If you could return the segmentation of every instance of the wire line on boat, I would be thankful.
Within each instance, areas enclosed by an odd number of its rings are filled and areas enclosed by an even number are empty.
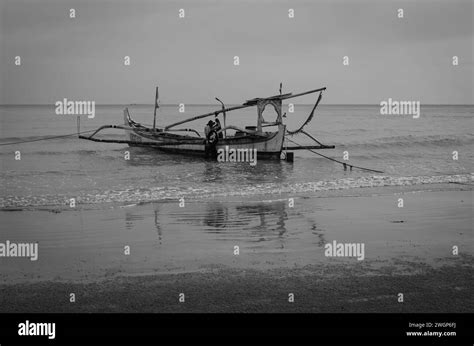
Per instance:
[[[351,170],[354,168],[361,169],[361,170],[373,172],[378,173],[385,173],[382,171],[380,171],[372,169],[362,167],[353,165],[343,162],[337,160],[319,153],[311,149],[306,149],[313,153],[332,161],[339,163],[343,165],[345,170],[346,170],[347,166],[349,166]],[[301,147],[302,145],[286,137],[285,138],[285,139]]]
[[[317,102],[314,105],[311,112],[306,120],[297,130],[291,131],[287,129],[287,133],[290,135],[295,135],[301,132],[304,132],[303,129],[312,119],[314,115],[316,109],[318,105],[322,98],[322,92],[320,92]]]
[[[96,130],[90,130],[86,131],[78,132],[71,134],[61,135],[48,137],[46,138],[42,138],[31,140],[20,141],[16,142],[4,143],[0,143],[0,146],[12,145],[17,144],[27,143],[45,140],[47,140],[65,137],[75,136],[79,134],[88,133],[95,131]]]

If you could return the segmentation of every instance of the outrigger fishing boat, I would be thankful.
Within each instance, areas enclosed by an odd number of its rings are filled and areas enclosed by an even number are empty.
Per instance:
[[[258,158],[273,158],[280,159],[283,151],[287,160],[292,161],[293,157],[292,150],[310,149],[333,149],[334,146],[324,145],[302,129],[313,119],[315,110],[322,98],[322,93],[326,87],[295,94],[290,93],[282,94],[280,85],[280,94],[268,97],[260,97],[249,100],[242,104],[237,106],[226,108],[223,102],[216,98],[221,104],[221,109],[177,122],[164,126],[156,126],[156,111],[159,107],[158,100],[158,86],[156,89],[153,127],[148,127],[134,121],[131,116],[128,108],[124,108],[124,125],[106,125],[99,128],[89,136],[79,135],[79,138],[98,142],[117,143],[125,143],[131,146],[151,147],[161,151],[183,154],[189,154],[205,156],[220,149],[232,148],[236,150],[256,150]],[[288,131],[282,120],[287,115],[282,113],[282,101],[319,92],[319,97],[305,122],[296,131]],[[227,113],[249,107],[257,107],[257,121],[256,126],[247,126],[243,128],[226,124]],[[223,127],[213,128],[204,135],[192,128],[176,128],[177,126],[197,120],[213,116],[217,118],[221,113],[223,117]],[[304,134],[313,140],[317,145],[305,146],[294,146],[290,147],[286,145],[285,138],[300,133]],[[126,136],[126,140],[117,140],[96,138],[97,133],[107,128],[124,129]],[[267,122],[262,115],[267,106],[273,107],[276,113],[276,120]],[[274,127],[275,131],[265,131],[267,127]],[[78,123],[78,134],[80,130]]]

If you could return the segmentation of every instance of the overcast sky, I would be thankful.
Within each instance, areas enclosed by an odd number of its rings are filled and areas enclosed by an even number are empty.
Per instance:
[[[64,98],[75,100],[94,100],[100,104],[153,103],[155,85],[160,86],[161,103],[213,103],[216,96],[228,104],[240,103],[249,98],[277,94],[280,81],[284,92],[295,92],[326,86],[324,104],[377,104],[389,98],[401,100],[418,100],[425,104],[473,104],[473,1],[444,0],[396,1],[385,0],[359,1],[176,1],[118,1],[104,0],[46,1],[0,0],[0,42],[1,104],[51,104]],[[76,19],[69,18],[69,8],[76,9]],[[397,18],[398,8],[404,8],[404,19]],[[459,66],[452,66],[453,55],[459,56]],[[131,66],[124,66],[124,58],[127,54],[131,59]],[[178,12],[181,7],[185,10],[185,19],[179,19]],[[290,7],[294,9],[294,19],[287,18]],[[15,66],[15,56],[21,56],[21,66]],[[234,66],[234,56],[240,56],[240,66]],[[345,54],[349,57],[349,66],[342,65]],[[300,100],[305,103],[312,102],[314,97]]]

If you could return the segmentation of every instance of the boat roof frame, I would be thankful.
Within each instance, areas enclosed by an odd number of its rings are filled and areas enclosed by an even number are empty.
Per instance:
[[[326,90],[326,86],[322,88],[320,88],[303,92],[296,94],[289,93],[285,94],[276,95],[268,97],[260,98],[255,98],[247,101],[241,105],[222,109],[200,115],[190,118],[168,125],[164,127],[164,131],[166,131],[173,127],[189,122],[214,115],[215,116],[219,115],[220,113],[224,113],[244,108],[250,107],[257,106],[259,102],[266,101],[276,100],[280,100],[280,101],[293,98]]]

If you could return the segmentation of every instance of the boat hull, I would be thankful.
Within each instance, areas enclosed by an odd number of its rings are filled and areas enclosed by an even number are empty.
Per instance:
[[[157,133],[152,130],[134,122],[131,118],[127,108],[124,111],[124,118],[125,126],[131,129],[125,131],[128,140],[134,143],[129,146],[142,146],[151,147],[164,152],[190,155],[205,156],[206,147],[204,138],[170,133]],[[256,149],[258,158],[279,159],[282,151],[285,131],[285,125],[279,125],[277,132],[266,133],[263,135],[245,135],[238,137],[220,138],[216,145],[216,150],[236,149],[251,150]]]

